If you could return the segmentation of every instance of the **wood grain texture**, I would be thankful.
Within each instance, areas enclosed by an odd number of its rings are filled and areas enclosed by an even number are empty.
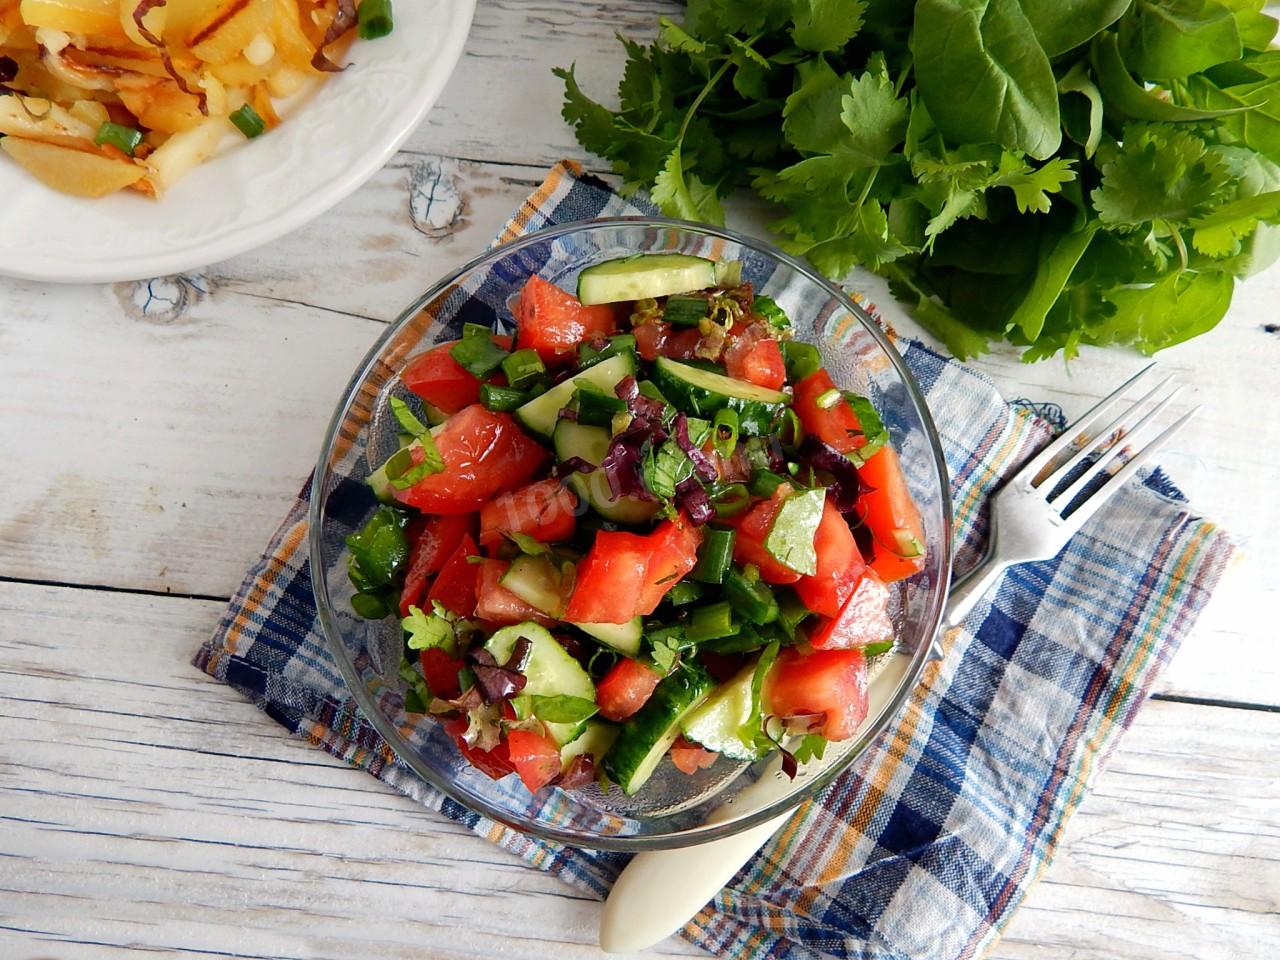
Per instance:
[[[287,958],[542,957],[552,939],[559,957],[592,958],[599,905],[283,731],[235,694],[185,664],[192,640],[212,630],[221,611],[216,602],[9,584],[0,586],[0,711],[7,733],[0,745],[0,956],[13,960],[121,957],[143,950],[166,955]],[[1280,826],[1274,802],[1280,761],[1280,714],[1151,702],[1070,826],[1063,850],[993,956],[1001,960],[1103,957],[1263,958],[1280,949]],[[660,947],[659,955],[698,955],[674,938]]]

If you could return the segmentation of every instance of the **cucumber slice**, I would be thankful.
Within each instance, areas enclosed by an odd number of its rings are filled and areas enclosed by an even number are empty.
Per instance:
[[[715,262],[716,274],[715,286],[729,288],[738,286],[741,282],[742,266],[741,261],[719,261]]]
[[[635,355],[630,352],[623,352],[590,367],[575,376],[560,383],[515,410],[515,416],[520,423],[531,431],[548,438],[552,435],[559,417],[559,411],[569,403],[577,386],[589,384],[611,395],[616,384],[627,376],[637,373]]]
[[[575,493],[604,517],[619,523],[630,524],[644,523],[654,517],[659,507],[658,502],[641,500],[632,496],[614,499],[607,477],[603,471],[596,470],[586,474],[576,472],[570,476],[569,481]],[[561,420],[555,427],[553,442],[557,460],[563,461],[572,457],[579,457],[597,467],[607,452],[610,441],[610,433],[606,428],[592,426]]]
[[[767,436],[775,419],[791,400],[786,394],[660,356],[654,364],[654,381],[671,403],[687,414],[710,418],[721,409],[732,409],[738,413],[740,433],[751,436]]]
[[[629,795],[636,793],[649,778],[681,731],[681,721],[699,705],[713,687],[713,681],[700,667],[685,665],[659,683],[647,703],[623,725],[618,737],[604,758],[603,769]]]
[[[605,623],[579,623],[573,624],[578,628],[603,644],[633,658],[639,655],[643,630],[641,617],[637,616],[628,622],[619,624]]]
[[[577,297],[583,304],[598,304],[658,297],[694,291],[717,285],[717,264],[711,260],[678,253],[635,255],[586,267],[578,276]]]
[[[560,753],[562,764],[562,770],[567,770],[574,757],[588,753],[592,754],[598,762],[608,751],[618,735],[620,728],[615,724],[599,719],[593,718],[586,721],[584,729],[576,738],[562,746]]]
[[[595,687],[590,677],[582,667],[554,638],[545,628],[531,621],[499,629],[488,640],[485,647],[500,665],[508,660],[517,641],[523,637],[530,641],[529,652],[520,670],[528,679],[522,694],[545,696],[569,695],[595,701],[596,697]]]
[[[732,678],[716,688],[702,704],[686,716],[681,725],[685,737],[708,749],[735,760],[755,760],[760,756],[752,745],[745,743],[738,734],[742,727],[751,720],[752,700],[752,684],[756,665],[752,663]]]
[[[522,555],[514,559],[500,581],[503,586],[524,601],[540,611],[556,618],[562,617],[564,601],[560,571],[547,555],[536,556]]]

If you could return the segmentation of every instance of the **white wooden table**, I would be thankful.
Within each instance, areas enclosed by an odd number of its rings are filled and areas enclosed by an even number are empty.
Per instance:
[[[606,5],[577,0],[554,3],[481,3],[466,54],[442,101],[391,165],[329,215],[268,248],[181,278],[74,289],[0,280],[0,959],[31,960],[149,956],[289,958],[592,957],[600,906],[285,733],[236,694],[193,670],[188,661],[283,514],[314,460],[323,427],[353,366],[385,324],[426,285],[479,250],[557,158],[584,157],[558,116],[560,92],[549,68],[576,60],[588,90],[611,89],[621,65],[614,30],[644,35],[669,5],[648,0]],[[1162,357],[1190,385],[1175,407],[1206,406],[1165,462],[1202,510],[1239,535],[1247,550],[1069,827],[1059,855],[992,955],[1002,960],[1134,957],[1268,958],[1280,955],[1280,585],[1273,554],[1280,549],[1280,332],[1280,268],[1247,282],[1219,331]],[[1133,354],[1093,352],[1068,369],[1057,361],[1026,367],[1005,351],[979,363],[1009,395],[1059,401],[1072,417],[1144,362]],[[697,956],[695,948],[672,938],[657,953]],[[758,221],[739,207],[737,225],[758,230]]]

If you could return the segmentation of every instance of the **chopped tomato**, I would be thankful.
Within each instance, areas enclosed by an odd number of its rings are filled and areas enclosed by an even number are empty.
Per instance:
[[[526,435],[509,414],[490,411],[479,404],[473,404],[451,417],[434,439],[444,463],[443,471],[429,475],[408,489],[396,491],[397,499],[426,513],[457,514],[473,512],[496,494],[521,486],[535,475],[545,464],[549,456],[548,451]],[[411,447],[415,464],[422,460],[421,448]]]
[[[453,699],[460,695],[461,691],[458,679],[458,673],[464,665],[463,660],[451,658],[443,649],[437,647],[420,651],[420,662],[427,685],[433,695],[442,699]]]
[[[815,535],[816,569],[815,574],[802,576],[795,584],[795,589],[800,598],[810,610],[827,617],[836,617],[854,592],[866,566],[848,524],[828,498],[824,505],[823,514]]]
[[[459,543],[435,579],[426,595],[427,602],[437,601],[447,609],[461,617],[471,617],[476,607],[479,575],[479,566],[471,562],[470,558],[478,554],[479,550],[471,536],[468,532]]]
[[[533,793],[552,781],[562,771],[559,749],[554,741],[548,736],[531,730],[513,729],[507,735],[506,741],[511,764],[528,790]]]
[[[661,355],[669,333],[670,325],[664,322],[652,322],[640,324],[632,328],[632,333],[636,340],[637,351],[642,360],[651,362]]]
[[[889,591],[884,582],[872,572],[867,571],[837,616],[823,620],[808,632],[808,642],[816,649],[843,649],[860,648],[892,638],[894,627],[888,613]]]
[[[571,356],[583,341],[612,335],[617,329],[613,305],[587,306],[555,285],[535,275],[530,277],[523,288],[516,309],[517,331],[516,342],[517,348],[533,348],[545,362],[553,362]]]
[[[479,400],[480,381],[454,360],[450,353],[453,343],[446,343],[410,359],[401,376],[402,381],[408,389],[446,414],[452,414]]]
[[[785,363],[777,341],[768,337],[750,342],[745,340],[737,341],[726,349],[724,356],[727,372],[729,376],[778,391],[786,382]]]
[[[739,565],[753,564],[759,569],[762,580],[773,584],[791,584],[797,582],[801,575],[774,558],[765,547],[764,543],[783,501],[793,491],[789,484],[781,484],[769,499],[761,501],[729,521],[736,529],[734,548],[734,559]]]
[[[446,731],[454,740],[459,750],[470,764],[497,781],[515,770],[510,759],[507,741],[501,741],[491,750],[482,750],[469,746],[464,739],[464,734],[470,724],[465,716],[445,719],[443,725]]]
[[[855,413],[846,399],[841,395],[824,408],[818,400],[837,388],[826,370],[821,368],[797,383],[794,389],[793,406],[806,432],[817,437],[841,453],[847,453],[865,444],[865,439]]]
[[[543,542],[552,542],[566,539],[573,535],[576,523],[577,496],[557,479],[547,479],[499,496],[480,509],[480,544],[487,546],[500,542],[505,534],[519,532]]]
[[[859,649],[837,650],[819,650],[805,654],[792,647],[782,650],[766,678],[765,697],[769,713],[784,718],[823,715],[819,732],[830,741],[852,738],[867,713],[867,663]]]
[[[600,623],[625,623],[637,615],[650,615],[672,586],[695,566],[702,532],[683,516],[675,520],[664,521],[649,535],[610,531],[598,532],[588,555],[578,564],[576,585],[564,618],[571,622]]]
[[[890,582],[904,579],[920,571],[924,565],[924,531],[920,514],[909,492],[896,451],[886,444],[859,469],[860,479],[872,489],[860,497],[856,508],[859,516],[872,534],[874,544],[870,566],[882,579]]]
[[[480,570],[475,617],[493,624],[514,624],[532,620],[547,626],[553,625],[554,621],[515,595],[499,582],[511,564],[503,560],[489,559],[478,565]]]
[[[413,542],[400,601],[400,613],[402,617],[408,616],[409,606],[422,604],[427,579],[440,571],[463,537],[474,532],[475,518],[473,514],[445,516],[433,516],[426,518],[420,534]]]
[[[669,750],[670,757],[674,765],[683,773],[690,775],[713,765],[719,754],[687,740],[683,736],[679,736]]]
[[[698,357],[698,349],[702,340],[702,333],[695,327],[682,330],[668,335],[661,351],[663,356],[678,360],[689,360]]]
[[[612,721],[624,721],[638,711],[650,697],[663,676],[657,670],[635,660],[624,657],[617,662],[597,684],[597,702],[601,716]]]

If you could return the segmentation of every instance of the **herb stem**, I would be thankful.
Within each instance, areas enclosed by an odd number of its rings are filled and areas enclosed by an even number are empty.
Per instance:
[[[1189,261],[1189,256],[1185,243],[1177,226],[1168,221],[1164,221],[1164,224],[1169,231],[1172,237],[1178,250],[1180,261],[1180,266],[1179,273],[1184,272],[1188,269]]]
[[[714,74],[710,76],[699,93],[686,111],[676,138],[677,148],[681,145],[694,115],[702,103],[727,72],[733,61],[726,59]]]

